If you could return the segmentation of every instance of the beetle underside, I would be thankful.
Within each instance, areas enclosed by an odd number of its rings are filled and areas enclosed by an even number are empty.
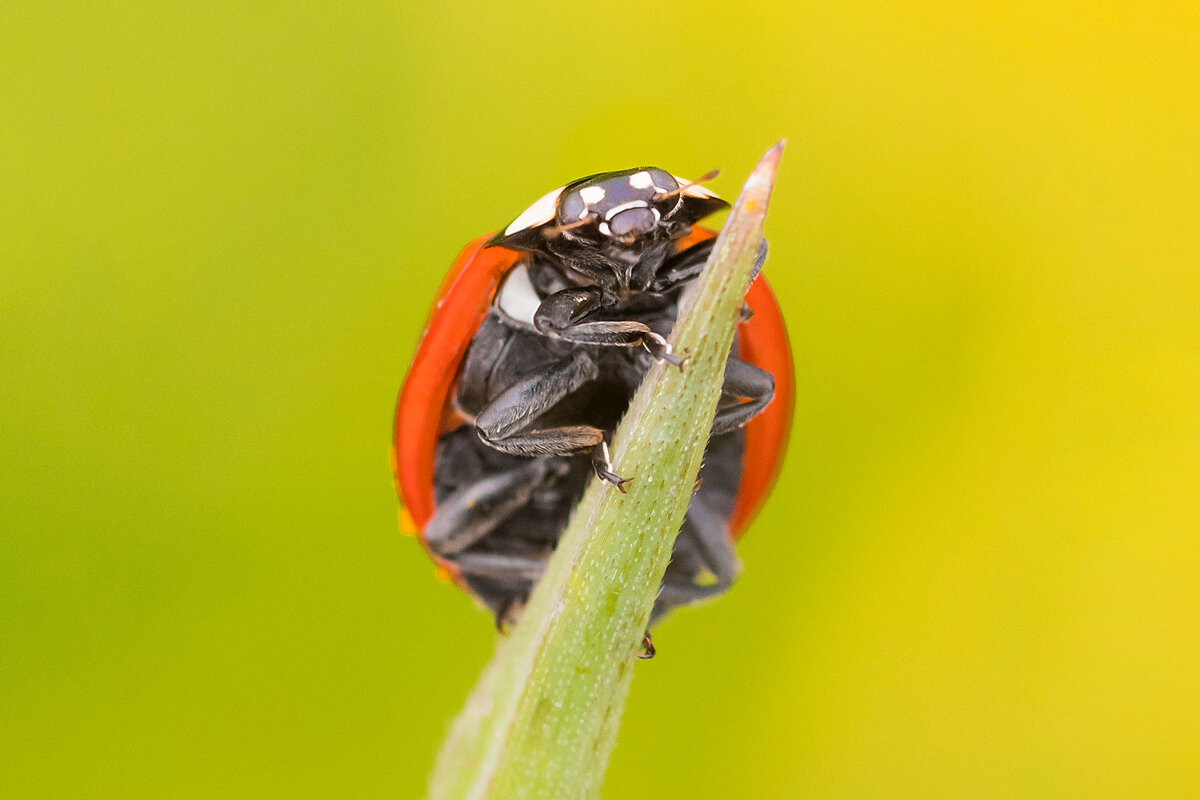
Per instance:
[[[435,515],[425,529],[426,542],[437,555],[455,564],[467,587],[503,622],[516,618],[532,590],[597,465],[593,453],[540,453],[534,440],[528,452],[510,446],[506,453],[480,436],[481,415],[511,417],[506,406],[543,402],[525,397],[519,387],[529,385],[556,398],[521,428],[537,433],[556,431],[582,421],[608,434],[615,428],[654,357],[644,348],[582,345],[547,336],[505,312],[504,292],[471,340],[456,389],[455,405],[465,417],[476,421],[446,433],[438,440],[434,468]],[[729,587],[740,569],[728,527],[741,479],[745,436],[739,424],[710,438],[698,484],[676,543],[652,619],[659,619],[669,608],[719,594]],[[624,309],[627,316],[666,336],[676,316],[678,292],[665,296],[642,296],[639,306]],[[763,403],[771,397],[769,374],[765,387],[734,387],[725,405],[739,414],[753,413],[751,407],[736,402],[735,398],[757,393]],[[743,363],[731,357],[729,372],[736,376]],[[584,373],[571,372],[577,362],[588,365]]]
[[[461,585],[492,610],[501,625],[520,615],[592,473],[622,492],[629,482],[610,460],[608,441],[645,374],[655,360],[683,368],[684,355],[674,353],[667,338],[677,317],[680,294],[701,273],[716,241],[711,233],[693,238],[694,223],[728,204],[700,186],[680,180],[655,167],[592,175],[545,196],[487,243],[518,255],[517,260],[489,259],[476,251],[461,273],[478,278],[471,268],[495,269],[499,284],[470,283],[474,292],[491,291],[489,311],[473,327],[464,356],[439,364],[427,361],[411,402],[436,401],[445,421],[457,417],[463,425],[443,432],[434,447],[432,514],[425,510],[419,522],[424,544],[439,559],[452,565]],[[740,571],[730,530],[746,475],[761,465],[743,460],[758,444],[742,428],[770,404],[775,390],[773,373],[733,355],[727,360],[722,391],[701,471],[652,615],[655,620],[672,607],[722,593]],[[478,296],[467,294],[451,312],[466,312]],[[759,250],[756,272],[766,255],[765,243]],[[455,352],[442,338],[439,352]],[[423,441],[404,438],[397,427],[397,442]],[[409,448],[407,457],[429,458]]]
[[[461,551],[444,557],[455,563],[473,594],[501,621],[523,606],[567,523],[570,512],[578,502],[593,471],[589,455],[551,457],[565,466],[565,472],[540,486],[489,533]],[[739,430],[710,439],[700,474],[699,487],[690,502],[652,616],[652,623],[673,607],[714,596],[728,589],[739,570],[727,522],[735,502],[741,471],[744,436]],[[469,425],[446,434],[439,440],[435,464],[435,499],[440,505],[464,483],[526,467],[529,460],[499,452],[484,445]]]

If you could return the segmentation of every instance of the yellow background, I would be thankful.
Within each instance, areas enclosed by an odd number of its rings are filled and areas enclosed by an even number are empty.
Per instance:
[[[715,189],[731,194],[760,153],[780,135],[790,140],[771,218],[769,274],[790,320],[799,384],[790,456],[773,500],[745,540],[742,582],[718,603],[677,614],[657,631],[660,658],[640,666],[606,788],[606,797],[1180,797],[1200,795],[1200,20],[1194,3],[644,3],[11,3],[0,15],[0,793],[7,797],[417,797],[445,728],[492,649],[490,620],[434,574],[415,542],[398,536],[387,457],[393,399],[435,289],[459,246],[510,219],[549,188],[593,171],[656,163],[686,176],[724,167]]]

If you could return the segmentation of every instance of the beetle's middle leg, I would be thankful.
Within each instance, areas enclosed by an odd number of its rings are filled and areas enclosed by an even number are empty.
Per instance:
[[[540,429],[528,429],[537,419],[565,398],[599,375],[599,369],[593,357],[583,349],[517,381],[494,399],[476,415],[475,426],[481,440],[493,448],[513,455],[528,456],[566,455],[591,450],[597,475],[623,492],[627,481],[614,473],[602,430],[590,425],[564,425]]]
[[[732,357],[727,361],[722,390],[722,399],[716,414],[711,436],[716,436],[741,427],[764,409],[774,396],[774,377],[769,371]]]
[[[728,518],[711,507],[700,494],[693,496],[688,508],[686,520],[675,546],[675,555],[672,566],[667,572],[655,608],[652,623],[666,610],[677,605],[684,605],[721,594],[733,584],[741,569],[730,535]],[[681,547],[688,554],[681,559]],[[678,569],[676,562],[687,566]]]

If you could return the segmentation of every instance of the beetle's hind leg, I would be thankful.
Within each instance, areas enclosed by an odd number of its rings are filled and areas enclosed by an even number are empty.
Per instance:
[[[506,633],[516,624],[523,612],[528,600],[528,591],[510,595],[503,601],[495,612],[494,623],[496,630],[502,634]]]
[[[563,460],[554,458],[539,458],[507,471],[488,475],[478,480],[460,487],[438,504],[434,514],[424,529],[424,536],[431,549],[440,556],[449,557],[455,556],[494,530],[517,510],[527,504],[535,492],[566,472],[569,467]]]
[[[477,594],[493,611],[495,626],[499,632],[504,633],[515,624],[523,612],[533,586],[544,574],[550,555],[550,550],[526,554],[487,552],[468,552],[457,555],[452,561]],[[491,590],[482,590],[478,584],[491,586]]]

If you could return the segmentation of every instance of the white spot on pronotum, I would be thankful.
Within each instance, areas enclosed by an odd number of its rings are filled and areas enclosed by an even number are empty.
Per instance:
[[[603,187],[598,185],[592,185],[581,188],[578,192],[584,201],[590,204],[598,203],[604,200],[605,195],[605,191]]]
[[[649,172],[642,171],[630,175],[628,179],[630,185],[635,188],[640,189],[646,189],[654,187],[653,179]]]
[[[554,219],[557,205],[557,200],[564,187],[560,187],[545,195],[528,208],[503,231],[505,236],[550,222]]]
[[[516,321],[532,325],[535,313],[542,302],[531,282],[526,265],[520,264],[509,272],[497,296],[496,304],[502,313]]]

